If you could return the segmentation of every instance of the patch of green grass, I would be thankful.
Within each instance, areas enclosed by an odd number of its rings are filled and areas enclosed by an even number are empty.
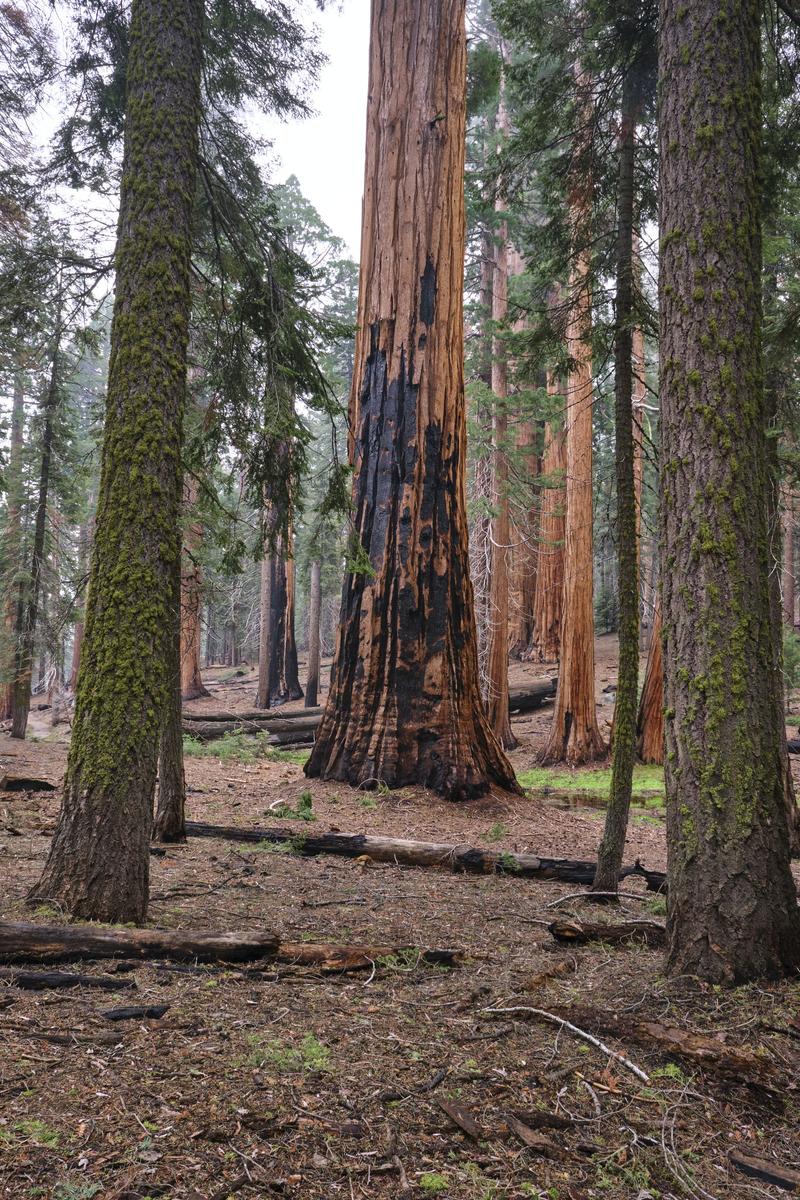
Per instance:
[[[54,1200],[89,1200],[103,1190],[102,1185],[87,1182],[75,1184],[67,1182],[56,1183],[52,1196]]]
[[[311,752],[309,749],[301,750],[287,750],[271,747],[266,750],[265,756],[269,761],[280,762],[288,762],[303,766],[307,762]]]
[[[267,815],[286,819],[296,819],[308,822],[316,821],[316,817],[313,811],[313,798],[310,790],[304,790],[297,800],[297,807],[293,808],[287,804],[283,804],[269,810]]]
[[[370,811],[376,810],[378,806],[377,801],[372,796],[366,795],[360,796],[357,802],[361,808]]]
[[[42,1121],[35,1119],[27,1119],[15,1123],[10,1130],[5,1130],[3,1140],[10,1141],[16,1135],[30,1140],[40,1146],[55,1149],[60,1145],[61,1137],[60,1132],[48,1126]]]
[[[257,1067],[271,1066],[282,1072],[326,1072],[331,1070],[329,1049],[312,1034],[308,1032],[297,1046],[277,1040],[266,1040],[258,1035],[251,1036],[248,1040],[251,1050],[248,1060],[249,1065]]]
[[[267,743],[268,732],[253,734],[241,732],[225,734],[222,738],[207,742],[203,742],[189,735],[183,735],[183,754],[188,757],[212,757],[224,762],[252,763],[262,759],[278,762],[289,762],[301,765],[305,764],[310,754],[310,750],[289,750],[277,749]]]
[[[611,768],[590,768],[568,772],[552,768],[535,768],[528,771],[519,772],[517,778],[524,787],[536,791],[549,790],[596,796],[607,795],[610,789],[611,777]],[[648,807],[660,807],[664,801],[664,780],[663,767],[652,765],[639,765],[634,768],[632,797],[634,801],[646,803]]]

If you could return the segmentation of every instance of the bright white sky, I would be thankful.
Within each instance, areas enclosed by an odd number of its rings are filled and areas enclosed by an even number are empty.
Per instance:
[[[361,203],[363,190],[370,11],[370,0],[337,0],[322,12],[309,5],[306,9],[309,20],[320,30],[320,45],[329,60],[321,73],[318,89],[310,101],[317,114],[303,121],[279,122],[266,118],[253,122],[254,130],[271,140],[278,162],[270,173],[272,181],[283,182],[291,173],[297,176],[302,191],[334,233],[345,239],[353,259],[358,259],[360,246]]]

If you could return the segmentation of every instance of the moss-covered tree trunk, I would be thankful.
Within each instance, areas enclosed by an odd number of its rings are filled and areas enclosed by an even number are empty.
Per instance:
[[[132,0],[123,169],[116,260],[117,273],[101,477],[82,660],[62,810],[43,876],[30,895],[33,900],[55,901],[72,916],[114,922],[144,920],[147,910],[150,833],[159,744],[171,681],[169,672],[173,580],[180,553],[180,445],[186,384],[192,206],[196,176],[203,8],[201,0]]]
[[[669,971],[714,982],[731,982],[792,972],[800,963],[800,913],[790,869],[770,588],[769,474],[761,345],[761,259],[759,169],[761,128],[760,5],[756,0],[698,0],[689,6],[663,0],[660,40],[660,218],[661,254],[662,572],[666,719],[665,724],[669,899],[668,903]]]
[[[3,546],[5,568],[3,580],[4,606],[2,703],[0,707],[0,720],[10,719],[13,712],[13,702],[18,603],[22,570],[22,509],[24,498],[22,459],[24,428],[24,392],[21,372],[14,377],[9,447],[6,471],[7,506]]]
[[[320,629],[321,607],[321,562],[316,559],[311,562],[310,573],[308,626],[308,658],[305,697],[305,707],[313,707],[317,705],[320,682]]]
[[[617,246],[615,328],[615,460],[617,491],[617,554],[619,606],[619,661],[612,748],[612,775],[609,799],[593,887],[596,892],[616,892],[623,857],[631,799],[636,743],[636,726],[638,691],[639,627],[638,531],[633,418],[633,334],[634,286],[633,261],[634,176],[638,91],[633,71],[628,67],[623,81],[619,144],[619,177],[617,197]]]
[[[153,831],[153,841],[173,843],[186,841],[185,817],[186,788],[183,756],[181,655],[182,609],[181,600],[183,577],[180,560],[175,565],[170,619],[172,628],[171,642],[168,648],[168,696],[159,750],[157,803]]]
[[[419,783],[456,800],[481,795],[494,785],[518,790],[514,774],[488,724],[479,692],[475,623],[468,565],[465,483],[465,410],[463,372],[464,157],[466,56],[463,0],[373,0],[357,351],[350,415],[354,447],[355,569],[347,572],[329,697],[306,773],[360,784],[380,780],[393,787]]]

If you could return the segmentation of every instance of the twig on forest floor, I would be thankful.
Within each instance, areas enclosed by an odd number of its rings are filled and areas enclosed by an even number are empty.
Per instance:
[[[594,1046],[607,1056],[618,1062],[646,1084],[650,1082],[650,1078],[644,1070],[625,1056],[615,1051],[593,1035],[557,1015],[538,1008],[518,1005],[505,1007],[487,1008],[481,1010],[481,1015],[504,1015],[518,1013],[530,1014],[557,1026],[561,1029],[567,1029],[582,1040]]]

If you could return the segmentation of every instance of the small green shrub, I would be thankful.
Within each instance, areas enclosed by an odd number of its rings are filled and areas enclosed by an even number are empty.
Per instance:
[[[305,1035],[298,1046],[276,1040],[265,1040],[257,1034],[248,1039],[252,1051],[248,1060],[249,1064],[256,1067],[271,1066],[281,1071],[290,1072],[305,1071],[326,1072],[330,1070],[330,1051],[311,1033]]]
[[[304,790],[298,799],[296,808],[283,804],[269,810],[267,815],[278,818],[302,820],[308,822],[316,821],[316,816],[313,811],[313,798],[310,790]]]
[[[449,1183],[448,1178],[440,1173],[432,1172],[427,1172],[420,1176],[419,1183],[420,1187],[426,1196],[435,1196],[447,1190]]]
[[[489,841],[499,841],[508,835],[508,828],[501,822],[496,822],[488,829],[486,836]]]

